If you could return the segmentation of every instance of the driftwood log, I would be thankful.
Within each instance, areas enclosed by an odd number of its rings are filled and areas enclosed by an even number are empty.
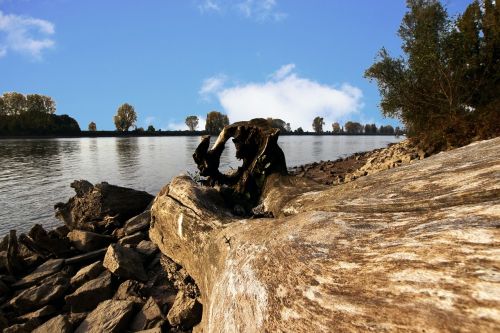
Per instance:
[[[202,322],[194,329],[199,332],[500,332],[500,302],[499,257],[500,235],[500,137],[432,156],[408,165],[370,175],[349,183],[320,190],[314,189],[304,193],[300,186],[284,186],[276,179],[276,189],[267,188],[261,199],[267,210],[274,210],[276,219],[238,219],[219,205],[220,195],[216,189],[199,186],[187,177],[177,177],[158,194],[152,207],[150,237],[164,253],[183,266],[200,288],[203,311]]]
[[[235,123],[224,128],[210,150],[210,136],[204,136],[193,156],[202,177],[206,177],[205,184],[209,186],[221,186],[221,193],[229,205],[233,207],[236,213],[247,213],[258,203],[266,178],[270,175],[277,173],[283,175],[287,175],[287,168],[284,154],[277,142],[280,133],[279,129],[270,127],[266,119],[253,119],[249,121]],[[219,169],[221,155],[225,148],[225,144],[231,137],[235,145],[237,159],[242,160],[242,166],[230,174],[221,173]]]

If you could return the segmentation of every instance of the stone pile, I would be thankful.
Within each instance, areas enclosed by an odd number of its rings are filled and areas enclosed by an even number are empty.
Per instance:
[[[158,247],[150,241],[148,234],[151,216],[149,208],[153,197],[147,193],[102,183],[95,186],[85,181],[76,181],[72,184],[77,194],[65,204],[56,204],[57,214],[66,224],[48,232],[40,225],[36,225],[26,234],[17,235],[14,229],[0,243],[0,329],[4,332],[123,332],[181,332],[188,331],[201,320],[202,307],[199,298],[198,288],[184,269],[158,251]]]
[[[338,159],[333,161],[322,161],[291,168],[290,173],[295,176],[313,179],[325,185],[335,185],[350,182],[361,177],[415,162],[429,156],[428,154],[419,148],[409,140],[405,140],[398,143],[392,144],[387,147],[367,152],[359,152],[347,157]]]

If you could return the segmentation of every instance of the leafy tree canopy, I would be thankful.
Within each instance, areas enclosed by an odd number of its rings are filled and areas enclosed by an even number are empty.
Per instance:
[[[212,111],[207,114],[207,116],[205,130],[211,134],[216,134],[220,133],[225,126],[229,125],[229,121],[228,116],[216,111]]]
[[[134,126],[137,120],[137,115],[133,106],[127,103],[124,103],[118,108],[117,113],[113,118],[117,131],[128,131],[130,127]]]
[[[497,2],[491,0],[475,1],[469,5],[463,14],[454,19],[450,18],[446,10],[438,0],[407,0],[408,11],[403,18],[398,34],[401,38],[404,56],[396,58],[390,56],[384,48],[379,52],[377,61],[365,71],[365,77],[376,81],[381,95],[381,107],[383,115],[400,119],[404,124],[410,136],[419,138],[424,145],[432,151],[465,144],[475,137],[484,138],[500,135],[500,14]]]

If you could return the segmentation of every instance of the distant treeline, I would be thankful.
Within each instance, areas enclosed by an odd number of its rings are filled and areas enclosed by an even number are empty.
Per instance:
[[[5,136],[13,135],[18,136],[55,135],[78,135],[80,132],[80,128],[76,120],[66,115],[55,115],[56,108],[55,103],[51,97],[35,94],[24,95],[16,92],[2,94],[4,95],[0,96],[0,135]]]

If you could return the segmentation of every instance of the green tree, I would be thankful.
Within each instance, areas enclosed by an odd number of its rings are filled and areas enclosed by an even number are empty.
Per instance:
[[[220,133],[225,126],[229,125],[229,121],[228,116],[216,111],[212,111],[207,114],[205,129],[205,130],[211,134],[216,134]]]
[[[303,131],[302,127],[298,127],[295,131],[295,133],[299,134],[303,134],[304,133],[304,129]]]
[[[8,114],[7,113],[5,103],[2,96],[0,96],[0,116]]]
[[[117,110],[117,114],[114,117],[114,123],[118,131],[128,131],[130,127],[134,126],[137,120],[137,115],[133,106],[127,103],[123,103]]]
[[[195,131],[198,126],[199,122],[199,118],[198,117],[193,115],[194,116],[189,116],[185,119],[185,123],[188,127],[190,131]]]
[[[323,131],[323,125],[325,125],[324,119],[321,117],[318,116],[314,118],[312,125],[313,130],[317,133],[322,133]]]
[[[357,122],[347,121],[344,126],[345,128],[346,133],[351,134],[361,134],[363,131],[363,126],[359,123]]]
[[[399,30],[404,57],[392,58],[385,49],[380,50],[378,59],[365,73],[366,77],[377,82],[382,99],[381,104],[382,113],[386,116],[398,118],[403,122],[410,136],[417,137],[429,148],[438,149],[465,144],[483,128],[489,128],[483,136],[499,135],[499,125],[490,125],[500,123],[499,82],[500,65],[498,60],[500,55],[499,14],[498,5],[491,0],[483,0],[484,14],[480,2],[476,1],[469,5],[463,15],[454,20],[450,19],[444,7],[436,0],[407,0],[408,10],[403,19]]]
[[[380,134],[391,135],[395,134],[395,130],[394,129],[391,125],[383,126],[381,124],[379,131]]]
[[[23,94],[15,92],[7,92],[9,93],[4,93],[2,97],[4,104],[4,109],[6,114],[9,115],[18,115],[26,111],[26,106],[27,103],[26,98]]]
[[[96,125],[96,123],[94,122],[90,122],[88,126],[88,131],[96,132],[95,131],[97,130]]]
[[[332,131],[334,134],[338,134],[341,133],[341,128],[339,123],[338,122],[334,122],[332,125]]]
[[[154,133],[156,130],[154,126],[153,125],[149,125],[147,129],[147,132]]]
[[[26,97],[26,107],[27,111],[38,112],[42,112],[51,114],[55,113],[56,109],[55,102],[51,97],[37,94],[28,94]]]

